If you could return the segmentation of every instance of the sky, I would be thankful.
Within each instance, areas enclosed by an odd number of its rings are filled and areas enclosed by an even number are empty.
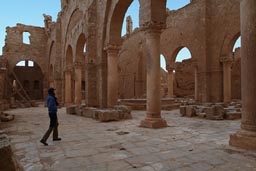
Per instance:
[[[5,31],[7,26],[11,27],[16,26],[16,23],[20,23],[28,25],[39,26],[43,27],[44,25],[44,19],[43,14],[47,14],[52,16],[53,20],[56,21],[57,15],[61,8],[60,0],[4,0],[1,2],[0,9],[0,55],[2,55],[2,48],[4,45],[4,41],[6,33]]]
[[[37,26],[44,27],[44,19],[43,14],[51,15],[54,21],[56,21],[57,15],[61,8],[60,0],[5,0],[1,2],[0,11],[0,55],[2,55],[2,48],[4,45],[4,41],[6,33],[4,29],[8,26],[12,27],[17,25],[15,23],[21,23],[27,25]],[[135,29],[139,24],[139,4],[138,0],[134,0],[133,2],[127,11],[124,21],[127,16],[131,15],[133,22],[133,28]],[[185,6],[185,5],[189,4],[190,0],[167,0],[167,7],[171,10],[176,10]],[[188,48],[183,48],[178,54],[176,61],[182,61],[183,59],[192,58]],[[165,61],[163,55],[161,58],[161,67],[165,70]],[[126,21],[123,25],[122,35],[124,35],[126,31]],[[235,46],[236,47],[240,47],[240,38]]]

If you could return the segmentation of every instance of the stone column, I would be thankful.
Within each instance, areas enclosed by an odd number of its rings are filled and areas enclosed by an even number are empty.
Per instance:
[[[241,16],[240,14],[241,22],[241,68],[242,90],[242,115],[241,128],[237,133],[230,136],[230,142],[229,140],[230,145],[241,148],[251,150],[256,150],[256,104],[255,106],[256,100],[256,81],[255,77],[256,73],[256,47],[255,49],[256,41],[256,29],[255,25],[256,21],[256,0],[241,0],[240,6]]]
[[[227,57],[223,57],[221,60],[221,61],[223,65],[223,102],[226,103],[232,102],[231,101],[231,68],[233,60],[233,54],[232,54]]]
[[[65,104],[71,104],[72,102],[72,88],[71,90],[72,84],[72,78],[71,80],[72,76],[72,72],[70,70],[66,70],[65,73]]]
[[[174,68],[173,67],[169,67],[167,68],[168,72],[168,98],[173,98],[174,96],[173,84],[174,78],[174,72],[173,74]]]
[[[75,104],[79,104],[78,105],[82,103],[82,64],[80,62],[76,62],[75,65]]]
[[[161,118],[161,106],[160,85],[160,40],[161,28],[164,26],[160,23],[155,23],[151,22],[149,23],[145,23],[147,24],[143,26],[146,31],[146,45],[147,57],[146,55],[147,63],[147,114],[145,119],[141,121],[141,127],[154,128],[160,128],[168,126],[165,120]]]
[[[198,69],[197,64],[194,68],[194,80],[195,78],[194,82],[195,80],[194,87],[194,98],[197,102],[198,100]]]
[[[107,106],[110,108],[116,105],[117,105],[118,97],[118,54],[120,47],[116,45],[108,45],[107,49],[106,47],[107,53]]]

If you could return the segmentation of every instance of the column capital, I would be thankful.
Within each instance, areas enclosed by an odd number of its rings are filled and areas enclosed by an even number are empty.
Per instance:
[[[72,70],[70,69],[68,69],[64,71],[64,74],[71,74],[72,72]]]
[[[118,53],[121,48],[122,47],[118,44],[107,44],[104,48],[105,51],[107,51],[107,53]]]
[[[141,27],[142,30],[148,32],[157,32],[161,33],[161,30],[165,28],[166,28],[166,24],[162,22],[153,21],[149,21],[149,22],[144,23]]]
[[[220,62],[223,63],[230,63],[234,61],[234,54],[232,53],[227,54],[229,55],[224,55],[220,57]]]
[[[77,67],[82,67],[82,62],[78,61],[77,60],[74,64],[75,69]]]
[[[168,64],[166,65],[166,69],[169,73],[171,71],[172,73],[174,69],[175,71],[175,68],[173,64]]]

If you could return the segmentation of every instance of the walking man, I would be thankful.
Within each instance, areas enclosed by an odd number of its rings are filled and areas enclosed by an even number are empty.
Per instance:
[[[50,124],[49,128],[46,132],[43,137],[40,141],[40,142],[46,146],[48,145],[47,140],[53,130],[53,141],[59,141],[62,139],[58,137],[58,123],[57,112],[57,108],[58,104],[57,99],[55,96],[54,88],[49,88],[48,91],[48,96],[46,100],[47,105],[50,119]]]

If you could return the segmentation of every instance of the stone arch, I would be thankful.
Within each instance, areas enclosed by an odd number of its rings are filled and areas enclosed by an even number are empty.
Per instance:
[[[171,61],[168,61],[168,83],[168,91],[170,88],[170,91],[173,90],[173,91],[169,93],[169,90],[168,93],[169,97],[176,96],[176,97],[195,96],[196,99],[197,97],[196,98],[197,91],[196,93],[197,81],[197,73],[195,62],[197,61],[191,60],[192,58],[193,60],[193,54],[189,47],[187,46],[178,46],[173,52],[171,56]],[[179,53],[183,48],[187,48],[190,53],[191,56],[190,60],[186,60],[181,62],[176,62],[177,57]],[[173,80],[171,81],[169,81],[169,80]]]
[[[66,52],[65,68],[67,70],[72,70],[73,64],[73,51],[71,45],[68,45]]]
[[[19,58],[17,58],[10,63],[9,66],[10,71],[14,71],[13,70],[17,63],[24,60],[25,61],[32,61],[37,64],[40,68],[44,76],[46,73],[46,68],[43,67],[43,64],[40,63],[38,59],[37,61],[37,58],[32,58],[28,56],[23,56]]]
[[[185,46],[180,46],[176,48],[173,52],[171,56],[170,61],[169,60],[167,65],[170,66],[174,66],[174,64],[176,60],[178,54],[183,48],[187,48],[189,51],[191,55],[191,58],[193,58],[193,55],[189,47]]]
[[[122,1],[124,0],[119,0],[115,5],[114,3],[114,8],[108,19],[107,24],[106,44],[115,44],[120,45],[121,43],[121,33],[123,22],[125,15],[126,12],[133,1],[134,0],[130,0]]]
[[[228,45],[227,50],[228,52],[232,52],[234,46],[237,40],[241,35],[241,33],[239,32],[237,33],[236,33],[230,41],[230,43]]]
[[[84,34],[82,33],[81,33],[77,41],[76,48],[75,62],[83,62],[84,60],[84,56],[85,56],[84,52],[84,48],[86,44],[86,39]]]
[[[229,55],[232,51],[234,45],[236,41],[240,36],[241,35],[240,30],[236,30],[232,32],[227,36],[226,37],[223,44],[221,52],[221,57]]]
[[[19,82],[20,84],[17,86],[23,86],[24,89],[31,99],[36,100],[42,100],[44,97],[43,91],[44,89],[44,79],[45,77],[42,71],[42,69],[38,64],[38,63],[33,60],[21,60],[16,62],[16,64],[20,62],[21,61],[31,61],[33,62],[33,66],[26,65],[24,66],[16,66],[12,69],[13,71],[11,79],[11,81],[15,80]],[[16,95],[15,98],[22,100],[21,96]],[[23,92],[20,93],[24,95],[22,96],[25,96],[25,93]],[[19,89],[20,89],[20,87],[16,87]]]

